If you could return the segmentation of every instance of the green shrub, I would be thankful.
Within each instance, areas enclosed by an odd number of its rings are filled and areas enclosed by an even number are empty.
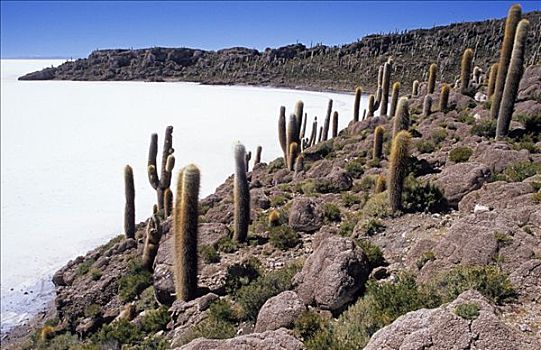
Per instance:
[[[212,263],[216,263],[220,261],[220,255],[219,253],[214,246],[210,245],[203,245],[198,249],[200,250],[200,254],[204,262],[208,264]]]
[[[90,305],[86,305],[84,309],[84,313],[85,317],[88,317],[93,318],[97,316],[101,313],[101,306],[97,304],[88,304]]]
[[[128,270],[124,276],[119,279],[119,288],[118,292],[120,299],[124,302],[130,301],[134,299],[143,291],[152,284],[152,275],[147,269],[143,268],[141,261],[139,259],[135,259],[130,261],[128,266]]]
[[[537,174],[541,174],[541,164],[537,163],[529,162],[524,162],[520,163],[516,163],[508,167],[504,170],[502,174],[506,181],[511,182],[520,182],[524,180],[529,177],[533,176]]]
[[[136,313],[139,313],[145,310],[155,309],[158,305],[156,300],[155,297],[154,288],[153,286],[149,286],[142,292],[141,292],[139,297],[135,304]]]
[[[323,206],[323,210],[324,216],[329,222],[333,222],[340,221],[341,217],[341,213],[339,207],[332,203],[325,203]]]
[[[361,192],[362,191],[368,192],[372,190],[375,185],[375,180],[376,176],[370,175],[363,177],[358,184],[358,188]]]
[[[304,194],[312,194],[316,192],[316,188],[315,181],[311,179],[310,179],[306,181],[301,185],[301,192]]]
[[[419,152],[419,153],[423,154],[428,153],[432,153],[436,148],[435,144],[432,141],[428,140],[420,140],[416,143],[416,147]]]
[[[467,147],[457,147],[452,150],[451,150],[449,154],[449,158],[452,162],[459,163],[468,161],[472,154],[473,154],[473,150],[471,148]]]
[[[349,192],[343,192],[341,195],[342,200],[345,206],[349,208],[350,207],[357,204],[360,204],[362,201],[361,197],[360,197]]]
[[[541,115],[536,114],[538,115],[518,115],[516,119],[523,124],[524,128],[529,132],[534,133],[540,133],[541,131]]]
[[[236,330],[235,326],[231,323],[214,317],[208,317],[201,322],[200,322],[190,329],[187,333],[182,339],[182,343],[186,344],[197,338],[218,339],[226,339],[234,337],[236,334]]]
[[[431,251],[428,251],[424,252],[418,260],[417,259],[416,265],[419,270],[422,269],[427,262],[435,260],[435,256],[433,252]]]
[[[90,271],[89,270],[92,280],[96,281],[100,279],[102,276],[102,271],[96,268],[91,268]]]
[[[361,239],[356,241],[357,245],[363,250],[368,259],[369,265],[371,269],[379,266],[383,266],[385,264],[385,260],[382,252],[380,248],[376,245],[366,239]]]
[[[219,299],[210,304],[209,310],[210,316],[215,318],[221,320],[233,323],[238,320],[238,316],[232,306],[231,302],[225,299]]]
[[[421,183],[414,177],[410,175],[405,180],[403,196],[403,206],[405,211],[410,212],[436,212],[444,209],[444,198],[442,192],[434,185],[430,183]]]
[[[75,272],[76,276],[81,276],[85,275],[90,271],[91,267],[95,262],[95,259],[88,259],[80,263]]]
[[[532,201],[536,203],[541,203],[541,191],[539,191],[533,194],[532,195]]]
[[[508,245],[512,243],[513,242],[513,238],[509,235],[505,233],[498,231],[497,230],[494,234],[494,236],[497,242],[500,247]]]
[[[432,141],[436,144],[438,144],[442,142],[447,138],[448,134],[446,130],[440,127],[436,130],[432,132],[431,137]]]
[[[278,194],[280,195],[276,195],[271,198],[271,205],[272,207],[276,207],[284,205],[289,199],[286,195]]]
[[[345,167],[345,169],[349,174],[352,178],[356,179],[363,175],[364,171],[363,172],[364,159],[362,158],[358,158],[348,162]]]
[[[233,253],[239,249],[239,248],[236,242],[228,236],[223,236],[225,237],[220,238],[218,242],[217,243],[217,249],[222,252],[227,253]]]
[[[348,237],[352,234],[357,222],[356,220],[349,220],[347,221],[342,221],[340,224],[339,233],[341,236]]]
[[[478,136],[490,138],[494,138],[496,133],[496,120],[491,119],[487,119],[473,125],[473,126],[470,131],[472,135],[476,135]]]
[[[165,330],[167,325],[170,320],[167,307],[161,306],[160,308],[153,310],[146,311],[145,315],[141,318],[140,322],[142,331],[147,334],[152,334],[157,332],[161,330]]]
[[[336,193],[340,192],[340,187],[339,187],[334,183],[330,180],[326,178],[318,178],[314,181],[315,187],[315,192],[320,193]]]
[[[270,162],[267,168],[268,173],[273,173],[278,170],[285,168],[285,163],[283,158],[282,157],[278,157],[280,158],[277,158],[273,161]]]
[[[235,292],[240,288],[248,284],[256,279],[260,276],[260,262],[256,258],[252,258],[245,261],[241,263],[234,264],[228,267],[226,274],[225,283],[225,289],[228,294],[231,294]]]
[[[458,116],[458,121],[464,123],[471,125],[473,125],[475,122],[475,118],[467,111],[461,111]]]
[[[365,221],[362,225],[362,229],[365,234],[369,236],[371,236],[384,230],[385,226],[379,219],[375,218],[369,218],[369,219]]]
[[[285,250],[292,248],[298,245],[300,241],[299,234],[291,229],[289,226],[283,225],[282,226],[270,227],[269,240],[272,246],[278,249]]]
[[[373,217],[382,218],[386,217],[391,216],[392,212],[390,208],[388,199],[388,195],[387,191],[385,191],[374,195],[368,200],[363,208],[363,214],[367,217]]]
[[[318,314],[312,311],[306,310],[294,321],[293,329],[296,335],[306,341],[312,338],[318,332],[322,330],[325,326],[326,321]]]
[[[480,309],[478,305],[474,303],[465,303],[457,306],[455,310],[455,314],[465,319],[472,320],[476,319],[479,315],[479,311]]]
[[[107,345],[111,348],[120,348],[120,345],[137,343],[143,339],[144,335],[138,327],[125,319],[122,319],[113,323],[104,325],[98,332],[91,337],[92,341],[97,344]]]

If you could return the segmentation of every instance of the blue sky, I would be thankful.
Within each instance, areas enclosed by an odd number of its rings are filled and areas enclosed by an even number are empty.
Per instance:
[[[447,24],[455,22],[504,17],[510,5],[517,2],[503,1],[466,1],[414,2],[402,1],[368,2],[151,2],[140,1],[97,2],[1,1],[1,58],[31,57],[86,57],[93,49],[114,48],[137,48],[155,46],[182,47],[192,47],[212,50],[232,46],[243,46],[260,49],[281,46],[297,42],[307,44],[321,42],[327,45],[337,45],[350,42],[368,34]],[[541,1],[521,1],[524,11],[541,10]]]

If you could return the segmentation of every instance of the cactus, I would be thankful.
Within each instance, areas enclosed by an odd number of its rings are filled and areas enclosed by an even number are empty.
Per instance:
[[[472,70],[473,50],[469,48],[464,51],[461,62],[460,88],[460,92],[465,95],[470,92],[469,87],[470,76]]]
[[[524,59],[528,32],[530,24],[528,20],[524,19],[519,22],[516,31],[515,40],[513,45],[513,49],[502,96],[497,122],[496,139],[500,139],[507,135],[512,117],[515,101],[517,97],[519,85],[521,79],[524,71]]]
[[[268,218],[268,225],[271,227],[279,226],[280,222],[280,214],[277,210],[273,210],[269,213]]]
[[[419,82],[420,81],[417,80],[413,81],[412,90],[412,96],[414,96],[414,97],[418,95],[419,89]]]
[[[430,116],[431,112],[432,102],[432,98],[430,95],[426,95],[424,98],[423,103],[423,111],[422,113],[423,117],[427,117]]]
[[[328,140],[328,136],[330,125],[331,114],[332,112],[333,100],[331,99],[329,99],[326,115],[326,117],[324,123],[323,132],[322,141],[326,141]]]
[[[489,74],[488,85],[487,92],[487,96],[489,99],[493,96],[495,88],[496,81],[498,72],[498,67],[499,65],[500,64],[496,63],[491,66]]]
[[[163,149],[162,154],[161,175],[158,177],[156,160],[158,149],[157,150],[158,134],[151,134],[151,142],[149,147],[148,168],[148,176],[150,184],[157,191],[157,200],[158,210],[163,210],[164,206],[164,197],[163,195],[165,190],[170,187],[172,172],[175,163],[175,159],[173,155],[174,150],[172,147],[172,137],[173,127],[169,125],[166,129]]]
[[[291,171],[293,171],[295,167],[295,163],[299,154],[299,146],[296,142],[292,142],[290,145],[289,149],[288,164],[288,169]]]
[[[427,90],[428,94],[430,94],[434,93],[435,89],[436,81],[437,70],[438,68],[436,64],[434,63],[430,65],[429,70],[429,74]]]
[[[287,131],[286,139],[287,143],[287,149],[288,151],[286,160],[286,164],[288,164],[290,156],[289,149],[290,145],[294,142],[298,144],[299,144],[298,136],[297,123],[295,114],[291,114],[288,120]]]
[[[391,103],[389,116],[392,117],[394,117],[395,116],[398,99],[399,96],[400,84],[399,82],[395,82],[393,85],[392,90]]]
[[[332,125],[332,136],[333,138],[337,137],[338,133],[338,121],[339,115],[337,111],[335,111],[333,112]]]
[[[301,136],[302,124],[303,116],[304,114],[303,113],[304,103],[300,100],[296,103],[295,110],[295,114],[297,121],[297,134],[298,132],[297,140],[300,140]]]
[[[143,251],[142,263],[144,268],[150,271],[153,271],[153,267],[154,261],[158,251],[160,241],[162,234],[162,228],[159,217],[158,215],[154,214],[149,220],[147,224],[145,241]]]
[[[395,212],[402,208],[402,199],[403,183],[407,173],[407,169],[411,136],[407,131],[403,130],[393,137],[388,175],[389,203],[392,211]]]
[[[377,194],[385,191],[386,187],[386,182],[385,175],[384,177],[381,173],[376,179],[374,191],[376,195]]]
[[[234,152],[235,164],[234,191],[234,240],[241,243],[246,241],[250,217],[250,198],[249,187],[245,169],[246,169],[245,161],[246,153],[245,147],[240,143],[235,146]],[[295,122],[294,114],[292,120]]]
[[[287,162],[287,157],[286,130],[286,126],[285,107],[281,105],[280,110],[278,125],[279,142],[283,152],[284,156],[284,162]]]
[[[172,192],[169,188],[164,191],[164,210],[165,218],[169,217],[172,213],[173,209],[173,197]]]
[[[442,86],[440,96],[439,106],[439,110],[442,112],[446,112],[448,108],[448,104],[450,89],[449,85],[444,83]]]
[[[378,70],[377,86],[375,100],[374,106],[375,104],[375,110],[377,110],[379,106],[379,104],[381,100],[382,89],[383,75],[384,71],[384,67],[385,66],[381,65]]]
[[[383,78],[382,83],[382,91],[380,109],[380,116],[386,116],[388,111],[389,103],[388,105],[389,99],[390,80],[392,65],[388,62],[384,64]]]
[[[490,115],[494,119],[498,118],[498,114],[500,110],[500,106],[506,79],[508,68],[509,70],[509,63],[511,59],[516,32],[517,27],[522,15],[522,10],[520,5],[516,4],[510,7],[505,25],[504,37],[502,43],[499,60],[493,97],[491,105]]]
[[[194,299],[197,289],[197,261],[198,223],[198,203],[200,180],[200,170],[192,164],[185,167],[180,173],[178,179],[173,223],[174,227],[174,234],[173,238],[174,248],[174,273],[176,294],[176,298],[180,300],[187,301]]]
[[[400,131],[409,129],[409,102],[407,97],[403,97],[399,99],[396,114],[394,119],[393,128],[393,137],[395,137]]]
[[[124,223],[124,230],[126,238],[135,238],[136,227],[135,224],[135,205],[134,203],[135,195],[133,171],[130,165],[126,165],[124,169],[125,195],[126,204],[125,202]]]
[[[368,101],[368,110],[367,117],[372,117],[374,116],[375,106],[375,99],[374,95],[370,95]]]
[[[355,91],[355,95],[353,113],[353,120],[354,122],[358,122],[359,121],[359,117],[360,105],[362,93],[362,89],[361,87],[357,87]]]
[[[323,126],[320,126],[318,139],[317,142],[318,143],[320,143],[322,141],[323,131]]]
[[[475,66],[473,70],[473,73],[474,83],[478,85],[481,83],[481,79],[482,71],[480,67],[476,66]]]
[[[257,146],[255,159],[254,160],[254,167],[261,162],[261,160],[262,146]]]
[[[313,122],[311,135],[308,143],[309,147],[313,146],[315,144],[317,136],[317,129],[318,131],[317,124],[317,117],[315,117]]]
[[[153,214],[158,214],[159,211],[158,206],[159,205],[155,204],[153,206]]]
[[[304,115],[302,126],[301,135],[300,133],[300,138],[303,139],[305,138],[305,134],[307,122],[307,119],[308,117],[306,112]]]
[[[245,156],[245,160],[246,172],[250,171],[249,170],[249,163],[251,159],[252,153],[251,155],[251,151],[247,152]]]
[[[297,158],[295,162],[294,171],[295,169],[295,175],[303,171],[304,171],[304,155],[302,154],[300,154]]]
[[[374,133],[373,154],[373,159],[381,159],[382,155],[383,144],[383,140],[384,128],[381,126],[379,126],[375,128]]]

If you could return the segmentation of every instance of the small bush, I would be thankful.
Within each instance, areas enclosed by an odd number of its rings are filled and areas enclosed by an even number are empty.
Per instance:
[[[455,314],[465,319],[472,320],[476,319],[479,315],[479,310],[480,310],[478,305],[473,303],[465,303],[457,306],[455,310]]]
[[[363,223],[362,228],[363,231],[366,235],[371,236],[384,230],[385,229],[385,225],[378,219],[374,218],[370,218]]]
[[[367,217],[373,217],[382,218],[386,217],[391,216],[392,212],[389,206],[388,197],[387,199],[388,194],[386,191],[374,195],[368,200],[363,208],[363,214]]]
[[[494,236],[497,242],[500,247],[508,245],[512,243],[513,242],[513,238],[509,235],[505,233],[498,231],[497,230],[494,234]]]
[[[281,225],[283,226],[279,226],[270,228],[269,239],[272,246],[278,249],[285,250],[297,246],[300,241],[299,234],[291,229],[289,226]]]
[[[444,209],[444,198],[442,193],[437,186],[427,183],[420,183],[414,176],[408,176],[404,184],[403,201],[404,210],[408,212],[436,212]]]
[[[419,153],[423,154],[428,153],[432,153],[436,148],[435,144],[432,141],[428,140],[421,140],[416,143],[416,147],[419,152]]]
[[[346,164],[345,169],[349,174],[352,178],[356,179],[363,175],[364,171],[363,172],[364,159],[360,158],[356,158],[358,159],[352,160],[350,161]]]
[[[88,259],[80,263],[75,272],[76,276],[81,276],[85,275],[90,271],[91,267],[95,262],[95,259]]]
[[[340,192],[340,188],[334,183],[328,179],[326,178],[319,178],[314,181],[315,186],[315,192],[320,193],[336,193]]]
[[[273,173],[278,170],[282,169],[285,167],[285,163],[283,157],[280,157],[270,162],[267,168],[268,173]]]
[[[424,252],[418,260],[417,259],[416,265],[419,270],[421,270],[427,262],[435,260],[435,256],[433,252],[431,251],[428,251]]]
[[[89,270],[92,280],[96,281],[100,279],[102,276],[102,271],[96,268],[91,268],[90,271]]]
[[[359,204],[363,201],[362,200],[360,197],[349,192],[343,192],[341,196],[343,202],[345,206],[349,208],[350,207],[354,205]]]
[[[243,286],[247,285],[256,279],[260,276],[260,263],[257,259],[253,258],[254,259],[249,259],[241,263],[235,264],[228,267],[225,280],[225,288],[228,295],[233,293]]]
[[[491,119],[487,119],[475,124],[471,129],[471,134],[483,137],[492,138],[494,138],[496,133],[496,120]]]
[[[333,222],[340,221],[341,217],[341,213],[339,208],[335,204],[329,203],[325,203],[323,206],[324,218],[331,222]]]
[[[311,179],[306,181],[301,185],[301,192],[304,194],[314,194],[316,191],[316,186],[314,180]]]
[[[218,339],[224,339],[233,338],[236,334],[236,330],[235,326],[231,323],[214,317],[208,317],[201,322],[200,322],[190,329],[187,333],[182,339],[182,343],[186,344],[197,338]]]
[[[237,322],[238,318],[237,312],[233,308],[231,302],[225,299],[218,299],[211,304],[209,308],[210,317],[211,316],[217,319],[222,320],[229,322]]]
[[[119,292],[118,292],[120,299],[124,302],[130,301],[134,299],[143,291],[152,284],[152,274],[148,270],[144,269],[139,259],[130,261],[128,266],[128,270],[124,276],[119,279]]]
[[[271,198],[271,206],[274,207],[278,207],[284,205],[289,199],[287,196],[283,195],[279,194],[281,195],[276,195]]]
[[[155,333],[161,330],[165,330],[167,325],[170,320],[167,307],[161,306],[160,308],[153,310],[148,310],[145,314],[141,319],[141,328],[145,334],[150,334]]]
[[[352,234],[357,222],[356,220],[349,220],[347,221],[342,221],[340,224],[339,233],[341,236],[348,237]]]
[[[101,313],[101,309],[100,305],[96,304],[92,304],[85,306],[84,311],[85,318],[86,317],[88,317],[93,318],[97,316]]]
[[[375,177],[373,176],[364,176],[358,184],[359,190],[361,190],[367,192],[371,191],[375,185]]]
[[[385,260],[382,252],[380,248],[366,239],[361,239],[357,241],[358,246],[363,250],[368,259],[369,264],[371,269],[379,266],[383,266],[385,264]]]
[[[520,182],[528,178],[537,174],[541,174],[541,164],[537,163],[529,162],[524,162],[520,163],[517,163],[510,166],[505,169],[502,174],[506,181],[511,182]]]
[[[220,256],[218,251],[211,245],[202,245],[199,250],[200,250],[200,254],[204,262],[208,264],[212,263],[216,263],[220,261]]]
[[[462,123],[467,123],[465,124],[473,125],[475,122],[475,118],[467,111],[463,111],[459,113],[458,117],[458,121]]]
[[[325,326],[326,322],[320,315],[315,312],[306,310],[294,321],[293,329],[296,335],[300,337],[305,341],[311,339],[318,332],[322,330]]]
[[[228,236],[223,236],[217,243],[217,249],[222,252],[227,253],[233,253],[238,250],[238,246],[236,242]]]
[[[448,134],[446,130],[442,128],[440,128],[432,132],[431,137],[432,141],[436,144],[438,144],[442,142],[447,138]]]
[[[457,163],[467,162],[473,153],[473,151],[471,148],[467,147],[457,147],[450,151],[449,156],[449,158],[452,162]]]
[[[541,191],[539,191],[533,194],[532,195],[532,201],[535,203],[541,203]]]
[[[137,328],[139,327],[124,319],[118,320],[120,321],[105,325],[95,334],[91,338],[94,343],[110,346],[112,348],[120,348],[120,345],[125,344],[132,344],[144,339],[144,334]]]
[[[529,132],[534,133],[541,133],[541,115],[533,115],[529,116],[525,115],[519,115],[516,119],[523,124],[524,128]]]

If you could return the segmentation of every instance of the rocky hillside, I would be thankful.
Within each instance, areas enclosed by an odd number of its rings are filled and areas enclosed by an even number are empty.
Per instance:
[[[190,81],[208,84],[248,84],[311,89],[352,91],[358,84],[374,93],[378,67],[390,57],[394,57],[393,73],[394,79],[401,82],[405,92],[410,90],[414,80],[426,80],[427,68],[433,62],[439,64],[438,80],[454,82],[459,73],[460,54],[468,47],[475,50],[475,66],[488,67],[497,60],[503,32],[504,19],[465,23],[380,35],[369,35],[354,43],[332,47],[317,45],[309,48],[301,44],[296,44],[274,49],[269,48],[262,52],[252,49],[238,47],[214,51],[208,51],[185,48],[165,48],[100,50],[92,52],[88,58],[65,63],[57,68],[49,68],[20,77],[21,80],[129,80],[152,81]],[[541,12],[532,12],[525,15],[531,22],[532,29],[528,41],[526,60],[530,65],[541,63]]]

